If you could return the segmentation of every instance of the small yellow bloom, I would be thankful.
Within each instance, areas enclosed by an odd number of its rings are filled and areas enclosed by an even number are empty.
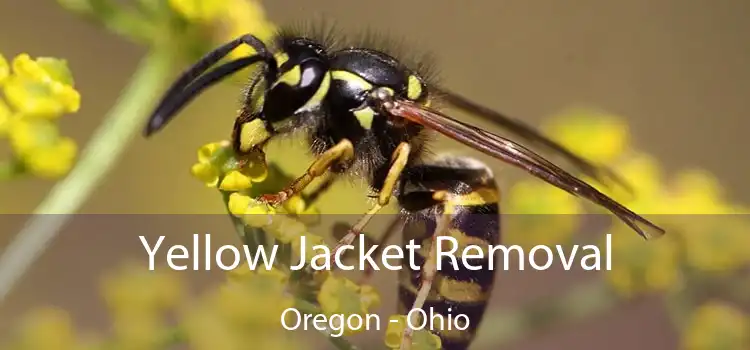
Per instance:
[[[256,201],[251,201],[249,206],[242,217],[243,222],[252,227],[264,228],[273,224],[277,220],[273,220],[273,215],[275,214],[275,210],[271,207],[264,204]]]
[[[64,137],[59,139],[55,145],[47,147],[41,147],[26,155],[24,162],[28,170],[32,173],[43,178],[55,178],[60,177],[68,173],[74,164],[77,153],[77,144],[70,138]]]
[[[747,316],[737,309],[721,302],[710,302],[699,307],[695,310],[683,335],[683,339],[684,349],[689,350],[719,349],[734,350],[744,350],[750,348],[750,321]]]
[[[5,95],[9,103],[19,112],[25,115],[41,117],[52,119],[56,118],[65,113],[69,113],[76,112],[80,106],[80,95],[70,87],[64,86],[58,83],[47,83],[30,79],[30,78],[14,75],[7,79],[4,85],[4,89]]]
[[[236,170],[232,170],[225,175],[221,182],[219,186],[220,189],[226,191],[238,191],[245,190],[251,187],[252,183],[250,178],[240,172]]]
[[[612,241],[612,264],[611,271],[607,271],[605,277],[607,281],[616,291],[625,296],[629,297],[640,293],[659,292],[668,290],[679,283],[681,277],[679,271],[679,247],[672,236],[665,236],[658,240],[650,241],[645,241],[624,226],[617,226],[611,237]]]
[[[20,336],[20,340],[26,349],[73,349],[76,347],[77,339],[72,319],[67,313],[61,310],[53,308],[41,308],[34,311],[25,317],[21,330]]]
[[[202,23],[207,23],[215,20],[225,13],[226,9],[226,2],[222,0],[211,0],[207,1],[203,0],[169,0],[170,7],[187,20]]]
[[[213,142],[204,145],[199,148],[197,152],[197,158],[200,163],[204,163],[211,162],[216,153],[221,149],[229,146],[229,142]]]
[[[379,298],[373,298],[374,290],[371,288],[363,288],[348,279],[334,275],[330,275],[321,286],[317,299],[324,314],[331,315],[335,314],[352,315],[356,314],[362,316],[366,314],[373,308],[379,306]],[[351,328],[346,325],[343,334],[348,335],[354,334],[363,331],[365,327],[364,324],[359,328],[355,329]]]
[[[15,58],[12,64],[14,74],[5,81],[4,90],[8,102],[20,113],[26,115],[50,118],[56,118],[63,114],[77,112],[80,107],[80,95],[73,87],[73,80],[65,60],[43,57],[33,60],[26,54],[21,54]]]
[[[254,200],[248,196],[238,193],[232,193],[229,197],[228,204],[228,208],[231,213],[236,216],[240,216],[245,214],[247,210],[251,205]]]
[[[628,125],[622,118],[605,112],[582,109],[572,109],[554,117],[544,128],[548,135],[555,139],[575,153],[587,159],[597,163],[610,163],[625,152],[629,145],[630,137]]]
[[[307,228],[305,224],[291,217],[284,215],[277,215],[274,219],[271,225],[268,226],[268,230],[272,233],[275,238],[282,243],[289,243],[299,241],[299,239],[302,235],[306,235],[306,239],[309,247],[311,243],[315,242],[315,244],[325,244],[317,242],[323,242],[321,237],[311,234],[307,234]],[[300,250],[294,250],[298,252]]]
[[[288,213],[296,215],[301,213],[305,211],[306,207],[306,202],[302,199],[300,195],[296,195],[291,197],[283,203],[283,207]]]
[[[103,295],[114,315],[151,315],[162,310],[168,309],[180,303],[183,296],[183,287],[182,282],[172,271],[150,271],[144,266],[127,264],[114,273],[105,278],[102,285]]]
[[[2,85],[7,77],[10,75],[10,70],[8,62],[5,57],[1,54],[0,55],[0,85]]]
[[[266,17],[265,11],[259,1],[255,0],[227,0],[227,11],[223,20],[223,25],[224,29],[220,35],[224,37],[220,41],[224,41],[228,38],[235,38],[248,33],[251,33],[256,36],[262,41],[268,44],[273,36],[276,32],[276,28]],[[230,53],[230,58],[238,58],[253,54],[254,52],[248,45],[242,45]]]
[[[56,125],[49,121],[45,120],[36,120],[26,118],[17,120],[10,124],[9,136],[9,140],[14,152],[22,157],[33,152],[37,149],[43,147],[49,147],[55,145],[60,138],[59,131]]]
[[[408,325],[406,315],[395,315],[390,317],[386,331],[385,338],[385,345],[390,349],[399,349],[403,335]],[[426,330],[415,330],[412,335],[412,344],[411,349],[418,350],[437,350],[442,349],[442,343],[440,338],[436,335]]]
[[[506,236],[509,243],[518,245],[528,248],[541,244],[562,244],[568,242],[575,232],[580,220],[579,215],[583,211],[581,201],[564,191],[540,181],[532,180],[525,180],[517,183],[510,189],[507,210],[508,216],[506,222]]]
[[[113,331],[117,344],[124,349],[154,349],[159,346],[161,341],[160,337],[166,332],[167,327],[162,315],[145,313],[134,313],[128,312],[126,313],[118,313],[113,318]]]
[[[273,328],[280,328],[279,320],[284,310],[294,305],[294,299],[284,293],[285,285],[282,280],[274,273],[263,274],[255,272],[240,283],[225,284],[212,294],[208,302],[216,308],[218,313],[232,324],[241,326],[248,330],[256,327]]]
[[[684,243],[686,260],[688,265],[696,269],[707,272],[716,272],[720,273],[733,271],[742,268],[750,259],[747,249],[750,245],[750,223],[744,216],[732,215],[684,215],[674,219],[684,225],[676,232]]]
[[[74,82],[66,60],[46,57],[40,57],[34,60],[27,54],[23,53],[14,58],[12,65],[14,73],[19,76],[27,77],[36,80],[44,82],[56,82],[67,85],[72,86]]]
[[[61,176],[67,173],[73,165],[77,152],[77,146],[72,139],[60,136],[56,125],[47,120],[40,119],[34,120],[27,118],[14,120],[10,123],[9,136],[12,149],[32,173],[42,177],[52,178]]]
[[[240,161],[232,156],[231,144],[227,141],[209,143],[202,146],[198,149],[197,154],[198,162],[191,167],[191,173],[209,187],[215,187],[218,185],[221,190],[228,191],[238,191],[245,190],[251,187],[252,183],[262,182],[267,176],[267,167],[265,163],[265,159],[261,152],[244,155],[242,161]],[[218,184],[218,179],[223,176],[222,184]]]
[[[199,350],[230,349],[241,349],[247,345],[243,337],[241,332],[231,326],[217,311],[215,307],[208,302],[201,300],[200,304],[190,308],[185,313],[181,326],[185,329],[186,337],[186,344],[189,348]]]
[[[289,275],[287,272],[280,270],[276,268],[272,268],[270,269],[261,269],[257,271],[258,278],[268,278],[273,281],[271,284],[276,284],[280,287],[286,286],[289,280]]]
[[[0,137],[6,135],[13,119],[13,113],[4,100],[0,99]]]
[[[674,197],[671,203],[671,209],[670,213],[677,214],[726,214],[730,212],[730,207],[725,200],[723,191],[717,179],[712,175],[701,170],[688,170],[678,174],[671,187]]]
[[[209,163],[203,162],[195,163],[191,168],[191,174],[201,181],[205,183],[207,187],[216,187],[219,177],[219,173],[218,169]]]

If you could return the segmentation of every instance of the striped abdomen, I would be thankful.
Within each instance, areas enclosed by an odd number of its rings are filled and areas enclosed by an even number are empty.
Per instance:
[[[475,163],[456,163],[467,159],[459,158],[448,164],[421,166],[404,178],[406,183],[399,198],[407,219],[403,236],[405,245],[412,239],[421,247],[415,257],[415,265],[423,266],[433,243],[436,227],[446,207],[454,213],[449,227],[443,235],[452,239],[443,238],[440,244],[442,252],[450,252],[457,246],[451,256],[455,256],[455,266],[452,257],[444,256],[438,259],[440,264],[429,295],[422,309],[427,313],[427,325],[430,325],[430,312],[443,315],[444,323],[442,329],[438,318],[434,318],[434,332],[441,337],[444,349],[466,349],[472,341],[484,315],[494,282],[494,272],[489,269],[489,246],[498,244],[500,240],[500,229],[499,192],[488,169],[479,166]],[[405,314],[410,311],[421,283],[421,270],[413,271],[408,266],[408,261],[404,261],[404,267],[401,271],[399,287],[399,313]],[[449,314],[455,322],[460,314],[466,315],[469,323],[465,330],[457,329],[456,324],[447,324]],[[443,191],[449,194],[447,202],[430,201],[431,194]],[[462,253],[467,246],[476,246],[467,251],[468,256],[477,256],[481,250],[481,258],[462,259]],[[465,325],[459,320],[457,325],[462,329]]]

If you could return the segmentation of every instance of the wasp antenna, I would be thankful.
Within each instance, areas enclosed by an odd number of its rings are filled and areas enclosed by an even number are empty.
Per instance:
[[[249,65],[259,61],[264,61],[267,66],[267,75],[275,75],[278,69],[276,61],[263,42],[255,36],[247,34],[228,42],[206,54],[193,65],[183,72],[178,79],[173,82],[150,117],[143,133],[147,137],[163,128],[174,116],[177,112],[201,92],[227,76]],[[200,76],[213,65],[225,57],[233,50],[242,44],[246,44],[254,49],[257,53],[222,65],[205,75]]]
[[[256,55],[237,59],[217,67],[208,73],[201,76],[182,90],[173,94],[169,99],[165,99],[155,111],[149,120],[144,132],[145,136],[149,136],[160,129],[185,106],[209,87],[222,80],[226,77],[252,64],[262,60],[262,57]]]

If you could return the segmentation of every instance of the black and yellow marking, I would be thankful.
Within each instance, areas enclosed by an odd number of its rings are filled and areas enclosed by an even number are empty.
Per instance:
[[[430,308],[435,312],[445,316],[449,315],[466,314],[470,321],[467,330],[446,330],[435,332],[443,341],[443,349],[450,350],[466,349],[473,339],[484,315],[495,280],[494,272],[489,269],[489,246],[498,244],[500,240],[500,193],[487,170],[476,168],[457,168],[455,164],[449,167],[438,165],[425,165],[405,176],[404,192],[399,199],[403,207],[411,208],[412,219],[408,220],[403,232],[404,245],[413,239],[422,246],[416,253],[415,262],[422,269],[414,271],[405,266],[401,271],[399,285],[399,313],[406,314],[415,306],[429,312]],[[422,305],[416,305],[420,288],[425,283],[423,274],[432,249],[435,235],[444,235],[454,237],[459,243],[457,254],[459,266],[455,269],[449,258],[443,257],[440,270],[435,272],[431,287]],[[466,245],[474,245],[483,251],[485,258],[469,260],[473,266],[483,266],[478,270],[470,270],[461,265],[461,252]],[[439,232],[440,221],[446,218],[446,211],[451,211],[450,222],[443,232]]]

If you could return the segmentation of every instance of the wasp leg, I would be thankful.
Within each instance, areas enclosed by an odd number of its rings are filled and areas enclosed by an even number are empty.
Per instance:
[[[379,192],[377,202],[349,231],[337,244],[332,251],[332,256],[335,256],[336,252],[344,246],[352,243],[359,233],[361,233],[374,215],[378,213],[381,209],[389,203],[396,185],[408,161],[411,150],[411,146],[407,143],[401,143],[396,149],[393,154],[391,164],[382,187]]]
[[[308,207],[312,206],[321,196],[327,192],[330,188],[337,180],[339,176],[335,173],[327,172],[325,178],[322,183],[308,194],[303,194],[303,198],[305,202]]]
[[[428,255],[426,260],[422,267],[421,282],[411,309],[421,309],[431,291],[437,270],[437,246],[436,242],[439,237],[446,235],[450,228],[453,215],[453,204],[441,197],[445,197],[445,192],[436,192],[434,199],[444,201],[444,212],[437,224],[430,246]],[[414,330],[408,325],[415,324],[419,324],[420,320],[410,320],[404,332],[400,348],[402,350],[407,350],[411,348],[413,332]],[[418,314],[411,314],[418,317],[421,316]]]
[[[377,247],[373,253],[373,256],[379,256],[382,251],[384,247],[384,243],[388,241],[402,224],[402,216],[398,216],[393,219],[386,229],[385,232],[376,242]],[[371,278],[374,271],[373,266],[368,264],[362,275],[360,279],[359,284],[368,284]]]
[[[310,166],[304,175],[295,180],[283,190],[275,194],[269,194],[261,196],[261,200],[272,205],[276,205],[285,201],[289,198],[301,192],[315,179],[323,175],[336,163],[343,163],[351,161],[354,156],[354,149],[352,144],[349,140],[345,139],[329,149],[319,156]]]

